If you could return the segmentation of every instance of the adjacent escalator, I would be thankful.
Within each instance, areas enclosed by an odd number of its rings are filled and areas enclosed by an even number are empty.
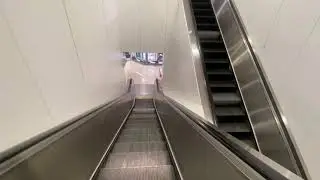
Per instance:
[[[253,147],[257,149],[257,146],[249,119],[244,106],[233,71],[231,67],[229,58],[223,41],[220,32],[210,0],[190,0],[191,2],[193,15],[197,29],[197,33],[199,38],[201,51],[203,56],[203,62],[209,93],[211,93],[211,100],[213,109],[217,119],[217,126],[221,129],[229,133]]]
[[[156,179],[171,180],[175,179],[174,169],[170,159],[162,133],[155,112],[152,99],[136,99],[136,102],[132,112],[121,131],[119,136],[111,152],[107,157],[106,162],[100,171],[98,178],[100,180],[105,180],[110,179],[114,180],[127,179]]]

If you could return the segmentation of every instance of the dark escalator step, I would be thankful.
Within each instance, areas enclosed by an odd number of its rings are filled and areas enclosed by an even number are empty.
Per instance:
[[[154,119],[142,118],[136,118],[132,119],[130,117],[127,123],[129,124],[136,123],[157,123],[157,121],[154,117]]]
[[[226,82],[210,82],[210,85],[209,85],[212,92],[236,92],[237,90],[237,88],[235,84],[234,83]]]
[[[193,9],[194,15],[195,16],[214,16],[214,13],[212,9]]]
[[[200,23],[202,24],[197,24],[197,30],[200,31],[215,31],[219,30],[219,28],[217,24],[209,23]]]
[[[156,120],[156,119],[139,118],[137,120],[137,118],[135,119],[129,119],[127,122],[127,124],[144,124],[142,123],[151,124],[158,124]]]
[[[211,49],[203,49],[203,52],[206,53],[227,53],[225,49],[217,49],[213,48]]]
[[[224,58],[207,58],[203,60],[205,61],[203,62],[208,63],[225,63],[229,64],[230,63],[228,59]]]
[[[239,107],[215,107],[215,112],[218,117],[218,121],[220,121],[219,118],[219,116],[235,116],[236,119],[236,116],[245,116],[245,112]]]
[[[212,7],[210,2],[192,2],[192,7],[195,9],[208,9],[212,8]]]
[[[157,116],[153,113],[146,114],[138,113],[134,113],[132,114],[131,114],[129,118],[132,119],[136,119],[151,118],[157,118]]]
[[[141,123],[135,123],[131,124],[126,124],[125,128],[153,128],[158,129],[159,127],[159,125],[155,123],[156,124]]]
[[[226,52],[225,46],[223,41],[221,40],[215,40],[207,39],[205,40],[200,40],[200,44],[203,49],[220,49],[225,51]]]
[[[252,132],[250,127],[247,123],[243,122],[220,122],[218,126],[221,129],[226,132],[228,132],[232,134],[233,132],[233,134],[240,133],[250,133]]]
[[[106,168],[101,170],[101,172],[98,178],[96,179],[101,180],[125,180],[129,179],[136,180],[175,180],[173,165],[162,165],[161,166],[151,167],[140,167],[126,168],[108,169]]]
[[[218,39],[220,35],[220,33],[217,29],[217,31],[207,31],[203,30],[205,31],[198,31],[198,37],[201,39]]]
[[[209,82],[221,81],[225,81],[234,82],[235,80],[233,74],[229,72],[220,72],[222,73],[215,72],[211,72],[207,73],[207,78]]]
[[[129,142],[121,143],[116,143],[113,149],[112,153],[131,152],[145,152],[160,151],[164,151],[166,150],[166,146],[164,142],[160,141],[151,141],[147,142],[135,142],[133,143]]]
[[[241,103],[241,99],[238,94],[234,93],[214,93],[212,96],[213,100],[215,105],[232,105]]]
[[[134,108],[133,111],[133,113],[140,114],[138,113],[152,114],[150,113],[154,114],[155,110],[154,108]]]
[[[137,99],[136,101],[135,108],[152,108],[154,107],[153,102],[152,100],[148,99]]]
[[[196,24],[204,24],[202,23],[207,24],[211,24],[216,25],[216,20],[212,18],[202,18],[196,17],[195,20]]]
[[[139,134],[137,133],[144,134],[151,134],[155,132],[160,132],[161,128],[160,130],[160,126],[157,128],[142,128],[130,127],[132,128],[128,127],[127,126],[124,130],[123,129],[121,133],[125,134],[128,133],[135,133]]]
[[[211,8],[193,8],[193,11],[196,12],[212,12],[213,14],[213,9]],[[211,16],[209,15],[204,15],[207,16]],[[215,14],[211,15],[212,16]]]
[[[149,140],[148,134],[138,135],[140,136],[135,135],[137,136],[127,135],[121,134],[119,137],[117,142],[121,143],[122,142],[148,142]]]
[[[217,70],[221,69],[230,70],[230,66],[228,62],[226,60],[224,61],[203,61],[205,62],[205,66],[207,71],[213,70]]]
[[[211,49],[213,50],[207,49],[203,49],[202,51],[204,59],[206,60],[207,59],[228,59],[228,55],[226,51],[227,50],[215,49]]]
[[[220,69],[216,70],[208,71],[206,72],[208,76],[212,75],[220,75],[233,76],[233,74],[230,70],[226,69]]]
[[[122,168],[148,166],[153,166],[170,165],[170,159],[168,154],[167,151],[154,151],[152,152],[133,152],[115,153],[111,153],[107,160],[106,165],[105,163],[105,168]]]
[[[210,84],[210,87],[217,88],[223,87],[226,88],[236,88],[236,85],[234,83],[226,82],[214,82]]]
[[[118,141],[119,142],[140,142],[157,141],[163,141],[163,137],[158,135],[148,134],[141,134],[133,136],[131,135],[120,135]]]

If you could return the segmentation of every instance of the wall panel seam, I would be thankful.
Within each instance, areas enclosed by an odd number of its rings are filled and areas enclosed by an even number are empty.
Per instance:
[[[5,13],[1,13],[1,10],[0,12],[0,16],[2,16],[8,28],[15,47],[16,47],[22,62],[27,69],[28,72],[32,80],[33,85],[35,86],[40,95],[40,98],[45,109],[46,109],[47,115],[51,120],[54,120],[50,107],[45,97],[43,90],[40,85],[38,81],[38,80],[32,71],[27,59],[24,55],[21,50],[21,48],[15,35],[13,29],[6,16]]]

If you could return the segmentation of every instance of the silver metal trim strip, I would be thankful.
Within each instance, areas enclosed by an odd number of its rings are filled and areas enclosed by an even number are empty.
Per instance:
[[[120,133],[128,119],[128,118],[132,112],[133,109],[135,105],[136,98],[134,98],[133,101],[132,105],[126,116],[123,121],[121,125],[118,129],[112,140],[108,146],[102,157],[98,163],[89,180],[93,180],[96,179],[99,174],[101,166],[103,165],[109,154],[116,141],[120,134]]]
[[[172,156],[174,163],[174,165],[175,167],[178,172],[178,173],[180,180],[184,180],[183,176],[180,169],[178,162],[175,156],[175,154],[172,148],[172,146],[166,132],[162,122],[162,120],[157,109],[156,102],[155,104],[155,99],[153,99],[153,102],[155,109],[158,119],[159,122],[163,133],[164,135],[169,148],[169,152]]]
[[[227,36],[222,33],[227,32],[227,29],[223,29],[220,24],[220,20],[218,16],[223,13],[223,8],[228,7],[227,10],[231,11],[232,15],[234,19],[234,27],[238,28],[240,35],[245,46],[247,48],[245,52],[248,52],[254,68],[258,75],[257,79],[258,79],[260,84],[262,85],[265,97],[268,101],[268,106],[272,112],[273,116],[273,120],[275,121],[279,131],[286,146],[294,168],[302,177],[306,179],[310,179],[310,176],[308,172],[305,164],[297,146],[295,142],[289,127],[288,127],[286,119],[273,91],[270,83],[262,66],[259,58],[255,52],[249,40],[249,36],[245,26],[239,14],[239,12],[233,1],[234,0],[211,0],[212,7],[215,13],[217,22],[221,31],[224,42],[227,48],[228,54],[231,60],[230,54],[230,50],[227,45],[226,40]],[[243,92],[245,90],[244,86],[240,87],[241,95],[244,101],[245,106],[250,119],[250,122],[254,130],[255,136],[257,136],[257,131],[253,124],[251,120],[252,112],[249,112],[246,103],[246,99],[244,99]],[[239,74],[237,74],[234,70],[239,87]],[[234,65],[239,62],[234,61],[233,63],[231,62],[232,68],[234,69]],[[259,141],[257,137],[256,138],[258,143],[259,145]],[[264,150],[260,148],[262,152]]]
[[[183,6],[182,6],[189,34],[189,40],[191,45],[192,57],[193,61],[194,69],[196,73],[196,78],[200,96],[201,101],[206,119],[210,121],[214,124],[218,124],[216,122],[216,117],[214,116],[212,108],[208,94],[208,90],[209,88],[207,84],[206,77],[204,72],[204,68],[202,62],[202,58],[203,56],[201,51],[198,37],[196,33],[197,33],[194,22],[195,22],[189,0],[181,0]]]
[[[242,151],[247,153],[249,157],[253,157],[272,169],[276,172],[282,175],[282,178],[293,180],[302,180],[302,178],[277,163],[244,143],[237,139],[227,133],[221,131],[217,128],[215,126],[211,126],[211,128],[223,135],[225,138],[232,142],[233,145],[230,146],[236,146],[237,151]],[[183,106],[183,105],[171,98],[167,96],[163,95],[165,100],[174,108],[179,110],[182,114],[187,111],[187,116],[185,115],[183,116],[188,117],[190,114],[191,118],[192,118],[201,123],[205,122],[202,118]]]

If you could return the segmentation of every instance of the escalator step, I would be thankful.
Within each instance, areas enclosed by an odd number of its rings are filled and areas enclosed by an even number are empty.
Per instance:
[[[212,96],[213,100],[216,105],[232,105],[241,103],[241,99],[238,94],[234,93],[214,93]]]
[[[208,9],[212,8],[212,7],[210,2],[192,2],[192,7],[195,9]]]
[[[173,167],[170,165],[161,165],[163,166],[153,167],[148,167],[128,168],[108,169],[102,169],[102,171],[99,177],[98,176],[98,180],[125,180],[129,179],[136,180],[173,180],[175,179]]]
[[[122,135],[122,133],[119,137],[118,142],[140,142],[157,141],[163,141],[163,137],[155,134],[136,134],[135,136],[131,135],[124,135],[126,134]]]
[[[203,49],[203,52],[206,53],[227,53],[225,49]]]
[[[117,143],[114,147],[112,153],[131,152],[145,152],[160,151],[164,151],[166,150],[166,146],[164,142],[160,141],[150,141],[148,142],[137,142],[131,143],[133,142]]]
[[[201,39],[216,39],[220,36],[220,32],[218,31],[207,31],[203,30],[205,31],[198,31],[198,37]]]
[[[250,133],[252,132],[250,127],[246,124],[248,123],[234,122],[222,122],[224,123],[219,123],[218,127],[226,132],[231,133]]]
[[[203,62],[208,63],[225,63],[229,64],[229,60],[228,60],[224,58],[207,58],[203,60],[205,61]]]
[[[215,31],[219,29],[218,25],[217,24],[209,23],[200,23],[202,24],[197,24],[197,29],[200,31]]]
[[[130,136],[129,135],[133,136],[138,135],[144,135],[146,134],[150,136],[156,135],[161,137],[162,135],[160,131],[159,132],[160,128],[159,130],[153,129],[152,131],[146,132],[140,131],[136,129],[134,130],[135,129],[131,129],[131,131],[124,131],[123,130],[122,135],[126,135]]]
[[[228,82],[214,82],[216,83],[212,83],[211,82],[210,87],[217,88],[236,88],[236,85],[232,83]]]
[[[125,134],[128,133],[135,133],[148,134],[152,134],[154,132],[159,132],[160,130],[160,126],[156,128],[149,128],[133,127],[129,128],[131,127],[127,127],[121,132]]]
[[[210,49],[208,48],[212,49],[217,50],[215,49],[224,50],[222,51],[226,52],[225,46],[223,41],[222,40],[212,39],[208,39],[204,40],[200,40],[200,44],[203,49]]]
[[[209,75],[224,75],[233,76],[233,73],[231,71],[227,70],[213,70],[215,71],[210,71],[206,73]]]
[[[167,152],[165,151],[154,151],[152,152],[133,152],[117,153],[113,153],[109,156],[107,161],[105,165],[105,168],[126,168],[131,167],[131,168],[135,167],[148,166],[154,166],[169,165],[171,164],[170,159]]]
[[[215,111],[217,116],[243,116],[245,115],[244,111],[239,107],[215,107]],[[218,118],[219,121],[219,117]]]
[[[228,82],[210,82],[210,85],[209,86],[212,92],[217,93],[221,93],[219,92],[223,93],[232,92],[234,92],[232,93],[237,92],[237,88],[235,84]]]
[[[142,113],[143,113],[152,114],[150,113],[154,114],[155,110],[154,108],[134,108],[133,111],[133,113],[137,114]]]
[[[213,61],[209,62],[205,61],[205,65],[206,71],[207,71],[211,72],[209,71],[221,70],[225,70],[230,71],[231,68],[230,67],[229,63],[226,61]]]
[[[138,113],[134,113],[130,115],[130,119],[136,119],[134,118],[140,119],[144,119],[142,118],[147,119],[153,118],[154,120],[157,116],[153,113],[147,114]]]

